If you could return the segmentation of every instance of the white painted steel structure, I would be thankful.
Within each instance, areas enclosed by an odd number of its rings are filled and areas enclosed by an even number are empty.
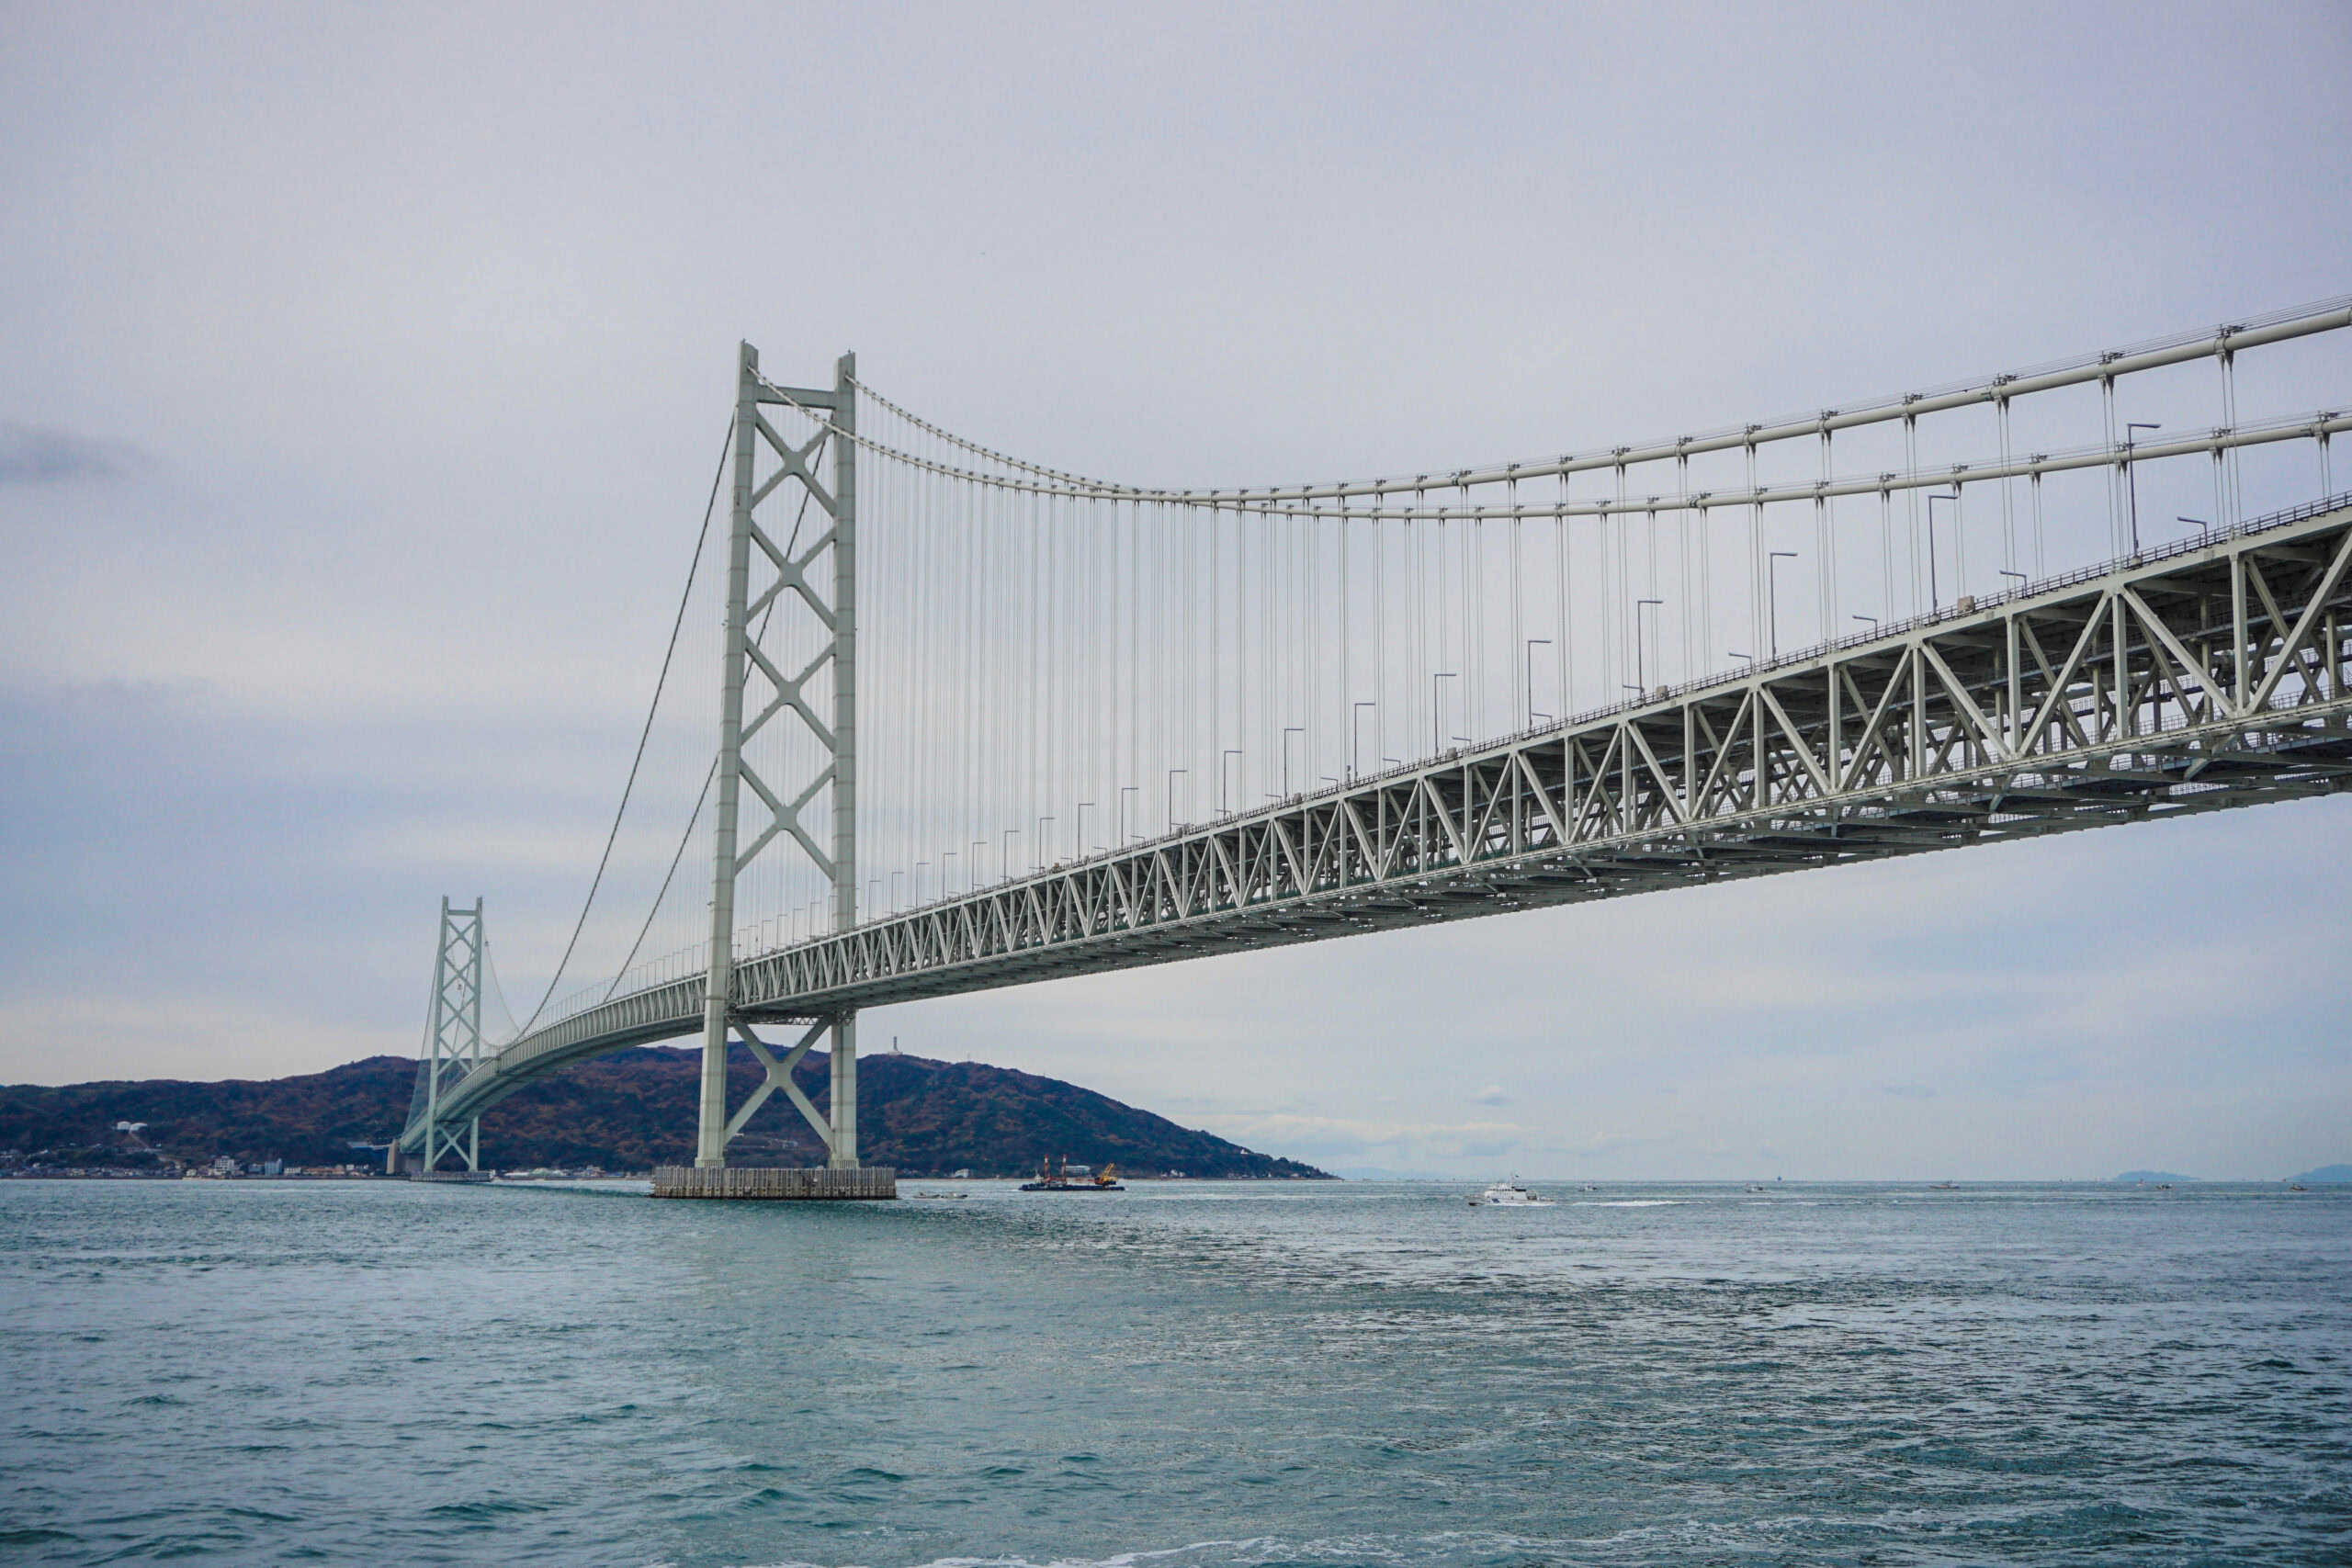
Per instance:
[[[446,897],[441,906],[426,1041],[410,1114],[411,1128],[419,1134],[420,1168],[430,1173],[446,1155],[457,1155],[469,1172],[479,1168],[479,1112],[458,1105],[456,1089],[482,1066],[484,1041],[482,1022],[486,950],[483,901],[478,898],[469,909],[454,908]],[[388,1169],[396,1170],[401,1144],[387,1154]]]
[[[935,429],[861,387],[846,355],[830,390],[775,387],[745,344],[739,364],[708,953],[717,958],[616,983],[489,1053],[479,1046],[480,912],[473,912],[475,1058],[443,1049],[438,1020],[404,1145],[447,1153],[455,1127],[544,1073],[602,1052],[701,1032],[705,1064],[697,1165],[723,1166],[726,1143],[777,1092],[818,1131],[836,1168],[856,1167],[854,1017],[865,1007],[1263,946],[2332,793],[2352,785],[2352,496],[2331,496],[2249,522],[2236,517],[2236,453],[2294,439],[2313,442],[2325,486],[2329,438],[2352,422],[2334,410],[2286,420],[2236,423],[2233,363],[2241,351],[2352,326],[2352,301],[2338,302],[1957,388],[1645,447],[1409,479],[1206,492],[1123,488],[1021,462]],[[1964,486],[2092,468],[2109,470],[2111,559],[1995,594],[1926,595],[1927,612],[1738,669],[1640,690],[1631,700],[1477,744],[1448,746],[1439,728],[1427,756],[1195,823],[1180,822],[1171,768],[1164,831],[1131,833],[1122,814],[1113,846],[1015,873],[1008,828],[1001,879],[981,886],[975,841],[963,890],[860,918],[857,857],[857,453],[939,484],[1003,491],[1040,507],[1155,507],[1180,517],[1310,518],[1344,528],[1446,521],[1688,513],[1865,494],[1939,490],[1959,513]],[[2114,439],[2084,452],[2010,453],[2008,403],[2031,392],[2095,384],[2113,434],[2115,378],[2201,359],[2220,365],[2229,423],[2163,445]],[[1922,414],[1986,404],[1996,408],[2004,449],[1996,460],[1836,478],[1828,470],[1833,432],[1897,421],[1910,450]],[[1815,483],[1627,498],[1627,467],[1721,451],[1801,438],[1822,443]],[[805,940],[747,940],[735,885],[763,850],[790,841],[829,887],[829,928]],[[2136,466],[2179,454],[2211,457],[2217,515],[2178,544],[2138,548]],[[821,761],[808,777],[763,777],[744,746],[773,721],[802,726]],[[861,393],[909,428],[985,466],[961,468],[859,434]],[[782,665],[762,649],[771,618],[787,613],[814,622],[814,655]],[[724,1055],[731,1033],[760,1059],[765,1081],[731,1114],[725,1102]],[[792,1079],[792,1067],[830,1031],[833,1081],[822,1111]],[[1645,647],[1621,549],[1614,606],[1633,674]],[[1535,679],[1514,575],[1507,649],[1530,661],[1515,699],[1532,711]],[[1349,682],[1344,591],[1337,692],[1306,682],[1307,701],[1370,707]],[[1429,509],[1427,491],[1504,486],[1508,505]],[[1616,499],[1571,500],[1565,477],[1597,468],[1616,476]],[[1778,593],[1756,570],[1747,626],[1779,620]],[[1526,505],[1517,484],[1539,474],[1563,479],[1557,501]],[[1106,731],[1136,767],[1143,718]],[[799,1027],[797,1043],[779,1053],[757,1031],[768,1022]],[[737,828],[746,793],[766,818],[745,845]],[[1555,637],[1570,635],[1564,536]],[[1482,612],[1463,575],[1463,649]],[[1112,611],[1140,616],[1144,592],[1134,576]],[[1834,589],[1827,512],[1821,510],[1823,581]],[[797,438],[767,417],[778,409],[806,423]],[[2014,560],[2016,528],[2005,487],[2001,514]],[[1927,574],[1936,572],[1935,514],[1928,511]]]
[[[780,1061],[752,1029],[732,958],[737,877],[774,841],[788,836],[832,886],[835,929],[847,932],[856,927],[855,755],[855,357],[843,355],[831,390],[785,390],[760,377],[756,349],[745,343],[740,348],[728,570],[709,966],[700,990],[705,1044],[695,1167],[722,1168],[726,1145],[774,1091],[781,1089],[819,1133],[832,1168],[856,1168],[855,1008],[848,1003],[827,1010]],[[770,784],[745,756],[744,742],[778,719],[806,726],[825,761],[810,779]],[[770,660],[752,627],[778,608],[812,616],[823,629],[815,658],[790,672]],[[726,1106],[726,1060],[730,1032],[755,1054],[768,1075],[761,1087],[731,1119]],[[830,1110],[821,1116],[791,1078],[792,1070],[821,1034],[831,1033]],[[806,443],[788,440],[768,422],[763,407],[785,403],[826,416]],[[740,842],[741,792],[746,788],[764,805],[770,818],[747,847]],[[822,846],[804,825],[800,814],[820,792],[830,794],[831,841]],[[789,497],[801,502],[789,531],[775,526]],[[812,502],[822,521],[805,543],[802,524]],[[817,470],[829,441],[833,459],[830,487]],[[747,721],[744,700],[755,689],[764,700]],[[777,465],[763,480],[757,470],[763,449]],[[831,701],[810,697],[820,681],[831,685]],[[752,592],[755,545],[764,583]]]

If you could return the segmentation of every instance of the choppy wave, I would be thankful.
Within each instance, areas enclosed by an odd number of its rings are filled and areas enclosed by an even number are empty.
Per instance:
[[[1216,1191],[1109,1207],[1010,1201],[935,1207],[652,1204],[600,1193],[325,1187],[258,1206],[210,1184],[0,1183],[0,1552],[69,1564],[175,1553],[245,1563],[329,1560],[896,1568],[1470,1568],[1763,1562],[2321,1562],[2352,1539],[2352,1192],[2289,1204],[2218,1190],[2161,1208],[2077,1188],[1973,1190],[1964,1204],[1867,1189],[1606,1188],[1499,1227],[1476,1223],[1452,1190]]]

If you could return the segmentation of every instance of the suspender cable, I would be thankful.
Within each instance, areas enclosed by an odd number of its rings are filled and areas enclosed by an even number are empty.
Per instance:
[[[1564,471],[1559,475],[1561,512],[1555,515],[1555,660],[1559,713],[1555,716],[1563,722],[1577,710],[1573,688],[1574,642],[1570,614],[1570,555],[1569,523],[1566,509],[1569,502],[1571,476]]]
[[[1371,528],[1374,558],[1373,609],[1374,618],[1372,657],[1374,682],[1374,746],[1373,771],[1376,772],[1385,765],[1386,681],[1390,653],[1386,635],[1386,581],[1387,542],[1383,538],[1382,522],[1375,512]]]
[[[1350,636],[1351,604],[1350,558],[1351,528],[1347,513],[1347,499],[1342,497],[1337,534],[1339,587],[1338,606],[1339,664],[1336,714],[1340,725],[1339,755],[1348,760],[1345,765],[1351,770],[1356,764],[1353,746],[1352,671],[1351,647]]]

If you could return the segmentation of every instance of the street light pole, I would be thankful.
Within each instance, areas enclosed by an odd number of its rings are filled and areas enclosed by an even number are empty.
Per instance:
[[[2131,422],[2126,424],[2125,460],[2132,551],[2135,559],[2141,551],[2136,509],[2136,471],[2134,464],[2135,439],[2132,433],[2139,429],[2161,430],[2162,424],[2149,422]]]
[[[1377,708],[1376,701],[1359,701],[1351,705],[1350,745],[1350,764],[1351,776],[1360,774],[1360,746],[1361,711],[1366,708]]]
[[[1797,553],[1793,551],[1770,551],[1768,562],[1770,615],[1768,653],[1770,658],[1778,659],[1777,631],[1777,561],[1781,558],[1796,558]]]
[[[1635,627],[1637,689],[1645,697],[1648,691],[1645,675],[1645,641],[1642,614],[1643,609],[1662,606],[1663,601],[1656,598],[1643,598],[1636,601],[1636,624]]]
[[[1522,727],[1532,728],[1536,712],[1532,706],[1532,650],[1535,646],[1551,646],[1553,639],[1545,638],[1527,639],[1524,653],[1526,671],[1526,682],[1525,686],[1527,709]]]
[[[1928,498],[1928,521],[1927,525],[1929,558],[1931,598],[1931,609],[1940,611],[1940,603],[1934,527],[1935,516],[1933,506],[1936,502],[1942,501],[1957,505],[1960,498],[1956,491],[1950,493],[1930,494]]]
[[[1434,759],[1442,750],[1440,741],[1440,734],[1442,727],[1440,712],[1442,689],[1436,684],[1444,679],[1458,678],[1455,672],[1437,672],[1432,674],[1432,747],[1430,755]]]

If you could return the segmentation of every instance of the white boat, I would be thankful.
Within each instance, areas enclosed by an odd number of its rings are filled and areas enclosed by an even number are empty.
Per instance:
[[[1515,1173],[1509,1180],[1493,1183],[1482,1193],[1467,1199],[1470,1206],[1553,1206],[1552,1201],[1536,1196],[1519,1185]]]

